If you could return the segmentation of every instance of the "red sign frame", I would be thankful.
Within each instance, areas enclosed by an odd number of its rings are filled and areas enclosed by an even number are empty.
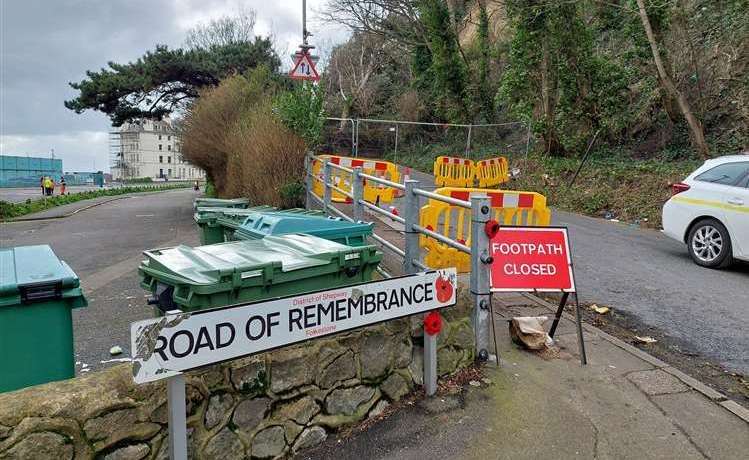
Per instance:
[[[308,52],[304,51],[296,54],[297,58],[295,62],[293,67],[289,73],[289,76],[293,79],[302,80],[317,81],[321,80],[314,63],[311,56]],[[296,71],[303,62],[308,66],[311,73],[309,76],[303,76],[295,75]]]
[[[490,241],[489,250],[492,260],[490,267],[490,286],[492,292],[576,292],[572,259],[567,227],[558,227],[501,226]]]

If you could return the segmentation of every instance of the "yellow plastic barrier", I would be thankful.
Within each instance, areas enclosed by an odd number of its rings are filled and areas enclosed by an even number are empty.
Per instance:
[[[479,187],[484,188],[497,186],[503,183],[508,182],[509,178],[509,171],[508,162],[505,157],[497,157],[478,161],[476,164],[475,171]]]
[[[362,159],[331,155],[319,155],[313,162],[312,167],[314,176],[323,179],[323,160],[328,159],[330,163],[342,166],[349,169],[356,167],[362,167],[362,173],[399,183],[400,175],[395,164],[386,161]],[[371,203],[389,203],[393,201],[396,189],[370,181],[364,180],[363,199]],[[331,167],[331,182],[337,187],[350,193],[352,193],[351,174]],[[335,202],[351,203],[351,199],[336,190],[331,190],[331,200]],[[324,187],[322,181],[314,180],[313,192],[322,198],[324,192]]]
[[[459,188],[445,187],[434,191],[438,194],[470,202],[472,194],[486,194],[490,199],[492,211],[490,217],[503,225],[549,226],[551,218],[551,211],[546,205],[546,196],[533,192],[470,188]],[[471,210],[429,198],[428,203],[421,208],[420,225],[460,243],[470,246],[471,224]],[[422,234],[420,240],[420,247],[425,250],[424,263],[431,268],[443,268],[455,266],[459,272],[470,272],[470,256]]]
[[[473,161],[469,159],[445,156],[440,156],[435,159],[433,170],[435,178],[435,185],[441,187],[472,187],[474,182],[475,170]]]

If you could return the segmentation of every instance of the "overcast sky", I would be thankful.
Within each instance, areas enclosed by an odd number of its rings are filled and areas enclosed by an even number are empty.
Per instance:
[[[289,53],[299,44],[301,33],[301,0],[279,0],[273,1],[243,0],[0,0],[0,153],[4,155],[49,156],[52,148],[56,158],[62,158],[64,171],[82,171],[96,169],[108,169],[108,134],[110,126],[108,117],[102,113],[89,111],[78,115],[64,107],[63,101],[77,95],[67,82],[83,80],[86,70],[97,70],[110,61],[122,63],[134,60],[157,44],[179,47],[184,43],[186,31],[196,25],[249,8],[257,12],[256,34],[272,35],[285,68],[290,65]],[[330,45],[344,40],[347,32],[328,25],[322,26],[316,21],[314,12],[322,7],[324,0],[308,0],[308,29],[314,34],[311,43]]]

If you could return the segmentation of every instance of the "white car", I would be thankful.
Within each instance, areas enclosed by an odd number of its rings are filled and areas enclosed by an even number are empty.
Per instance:
[[[729,266],[735,260],[749,261],[749,154],[725,156],[708,160],[682,182],[672,185],[672,197],[665,203],[662,214],[663,230],[666,235],[686,244],[693,261],[702,266],[713,268],[721,268]]]

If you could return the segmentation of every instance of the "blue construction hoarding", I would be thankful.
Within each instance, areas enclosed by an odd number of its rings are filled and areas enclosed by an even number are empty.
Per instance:
[[[0,155],[0,187],[23,187],[38,186],[42,176],[51,176],[55,181],[59,181],[63,174],[62,159],[44,158],[38,157],[12,156]]]

